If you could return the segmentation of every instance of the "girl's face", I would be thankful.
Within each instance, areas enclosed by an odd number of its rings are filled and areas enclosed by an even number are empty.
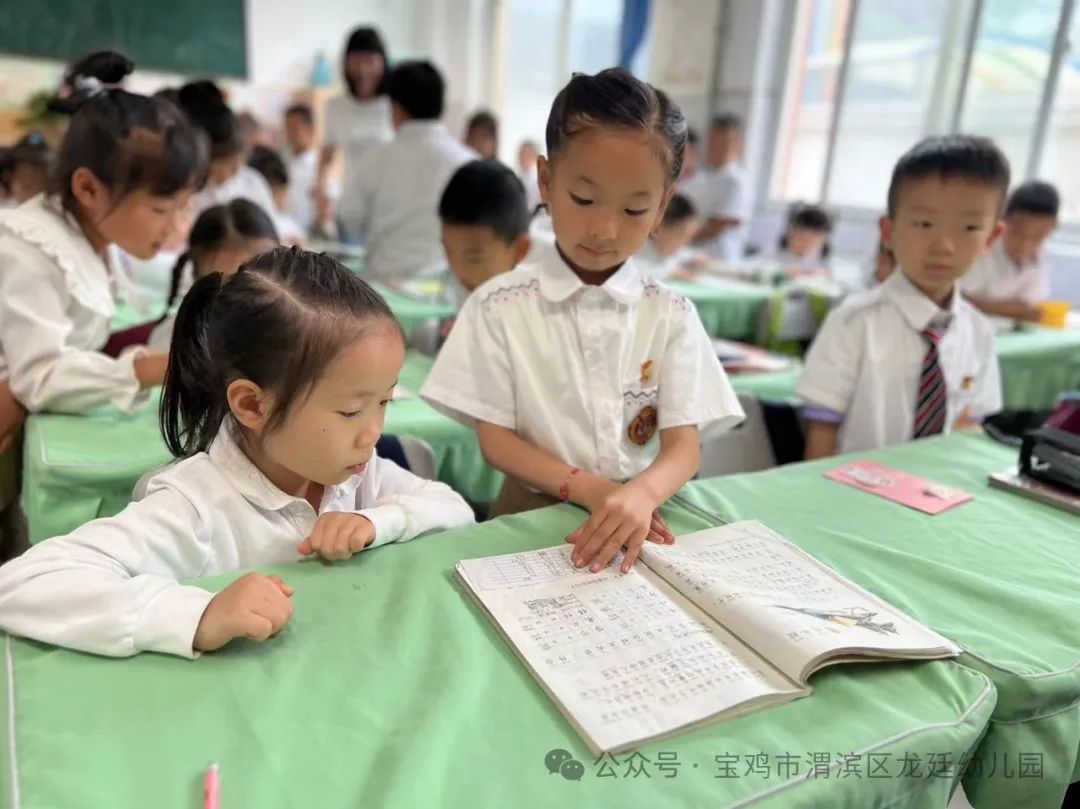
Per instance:
[[[345,67],[346,73],[355,86],[356,96],[361,99],[371,98],[376,95],[385,70],[385,63],[382,56],[376,52],[370,51],[355,51],[347,54]]]
[[[828,235],[822,231],[790,225],[787,232],[788,251],[799,258],[808,258],[820,255]]]
[[[291,412],[280,427],[262,437],[259,448],[264,473],[284,491],[296,492],[308,481],[328,486],[340,484],[349,477],[364,471],[383,429],[386,414],[405,356],[405,348],[399,332],[389,323],[379,323],[342,349],[328,365],[305,399],[295,402]],[[272,411],[273,399],[268,396],[264,402]]]
[[[196,277],[200,278],[213,272],[220,272],[226,275],[231,275],[236,273],[239,267],[259,254],[272,249],[277,246],[274,240],[267,238],[257,238],[253,239],[242,239],[230,242],[219,248],[201,253],[195,263],[196,271]]]
[[[539,158],[538,171],[541,198],[549,207],[557,244],[579,272],[604,272],[616,268],[641,249],[649,234],[660,220],[674,189],[668,186],[668,170],[660,155],[665,146],[652,132],[630,129],[621,130],[589,127],[571,136],[552,159]]]
[[[157,196],[144,189],[137,189],[120,198],[106,187],[89,169],[79,168],[74,173],[71,181],[73,193],[80,209],[80,222],[88,238],[97,250],[103,250],[106,244],[114,243],[135,258],[146,260],[153,258],[171,238],[184,219],[193,190],[186,189],[168,196]]]

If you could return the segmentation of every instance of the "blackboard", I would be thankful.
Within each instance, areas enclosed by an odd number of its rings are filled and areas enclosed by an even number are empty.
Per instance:
[[[119,51],[134,61],[136,68],[188,74],[247,77],[244,0],[0,0],[0,52],[46,57],[70,62],[93,51],[107,49]]]

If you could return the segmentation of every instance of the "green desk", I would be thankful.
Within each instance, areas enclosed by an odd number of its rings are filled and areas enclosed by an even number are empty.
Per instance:
[[[690,282],[666,281],[665,285],[683,295],[694,303],[707,333],[711,336],[754,343],[757,333],[760,313],[765,304],[776,293],[771,287],[740,282],[712,279],[707,282]]]
[[[996,342],[1001,369],[1005,407],[1011,409],[1029,409],[1038,410],[1051,408],[1060,391],[1080,389],[1080,331],[1032,328],[1018,332],[1008,332],[997,335]]]
[[[144,472],[168,462],[171,458],[160,435],[157,420],[157,397],[137,413],[129,416],[107,407],[90,415],[35,414],[28,419],[25,431],[22,504],[27,516],[31,542],[63,534],[92,519],[117,513],[128,503],[133,486]],[[411,435],[424,439],[434,450],[438,476],[475,503],[492,502],[501,484],[501,475],[484,463],[474,432],[435,411],[416,395],[431,368],[432,359],[410,352],[402,371],[400,383],[408,389],[412,396],[393,402],[388,409],[385,433]]]
[[[1059,809],[1067,783],[1080,779],[1080,520],[1066,513],[987,486],[986,475],[1014,463],[1017,452],[971,433],[924,440],[860,455],[971,493],[975,500],[933,518],[822,477],[841,463],[836,459],[789,466],[766,472],[690,483],[680,497],[709,513],[733,520],[757,517],[830,566],[966,648],[960,662],[989,676],[998,690],[998,702],[986,737],[981,745],[982,777],[972,771],[964,780],[967,794],[977,809]],[[1022,756],[1039,757],[1044,778],[1004,778],[1005,766],[1019,772]]]
[[[380,295],[384,298],[403,327],[407,338],[411,335],[416,328],[426,321],[432,319],[440,319],[456,314],[456,308],[451,304],[441,301],[436,297],[428,299],[403,293],[389,288],[384,285],[375,283],[374,287]]]
[[[728,378],[737,393],[752,395],[759,399],[786,403],[796,408],[801,405],[801,400],[795,393],[795,387],[802,372],[802,364],[797,364],[788,370],[774,372],[729,374]]]
[[[105,659],[3,637],[7,666],[0,666],[0,806],[10,807],[15,783],[23,809],[97,806],[112,809],[190,809],[201,805],[201,777],[210,760],[220,763],[223,806],[310,809],[452,807],[674,807],[683,806],[848,809],[945,806],[954,781],[944,765],[964,760],[985,731],[996,697],[986,677],[949,661],[840,667],[815,676],[813,696],[597,761],[489,623],[451,579],[453,564],[464,558],[538,548],[556,543],[583,520],[583,512],[566,505],[363,553],[346,563],[307,562],[272,568],[296,589],[294,618],[281,636],[262,645],[242,641],[194,661],[148,654],[125,660]],[[545,755],[563,748],[584,766],[578,782],[547,772]],[[701,517],[673,510],[668,515],[677,532],[706,527]],[[815,753],[825,757],[818,778],[807,778]],[[939,763],[936,777],[927,777],[930,758]]]

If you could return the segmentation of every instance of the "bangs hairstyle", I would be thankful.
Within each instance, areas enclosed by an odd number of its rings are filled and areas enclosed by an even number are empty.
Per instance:
[[[376,96],[385,94],[387,76],[390,70],[389,59],[384,42],[377,29],[370,27],[358,27],[351,32],[342,55],[342,77],[350,95],[357,97],[357,89],[353,80],[349,77],[347,69],[348,57],[349,53],[362,52],[374,53],[382,57],[384,67],[382,80],[376,92]]]
[[[137,190],[144,190],[156,196],[168,197],[188,188],[200,188],[205,182],[208,162],[205,139],[177,108],[165,99],[134,94],[118,88],[103,89],[103,83],[120,81],[124,69],[130,73],[131,63],[118,55],[95,54],[93,60],[83,60],[93,67],[100,67],[99,75],[83,75],[71,77],[76,93],[63,99],[63,108],[73,116],[53,161],[47,191],[60,197],[65,208],[73,211],[76,203],[71,187],[72,176],[81,166],[90,170],[118,200]]]
[[[244,139],[242,130],[236,116],[226,103],[222,91],[210,80],[201,80],[184,85],[178,90],[177,97],[181,108],[191,121],[206,134],[210,145],[210,160],[216,160],[235,156],[244,150]]]
[[[187,457],[208,449],[229,411],[227,388],[236,379],[248,379],[273,396],[277,404],[268,419],[267,430],[277,429],[296,405],[306,399],[330,362],[351,342],[375,329],[389,328],[404,341],[404,332],[387,304],[368,284],[331,257],[294,248],[277,248],[253,258],[228,279],[214,272],[197,280],[183,300],[177,315],[159,413],[160,425],[167,446],[174,457]]]
[[[669,184],[675,181],[681,171],[687,139],[687,124],[679,107],[662,91],[637,79],[625,68],[609,68],[592,76],[576,73],[554,99],[546,127],[546,142],[548,157],[555,158],[568,140],[584,129],[595,127],[650,131],[663,142],[663,148],[657,150],[667,172]]]
[[[833,224],[832,219],[826,210],[818,205],[799,203],[795,203],[789,209],[787,225],[793,227],[830,234]]]
[[[921,141],[901,157],[894,168],[888,192],[888,217],[895,217],[901,188],[905,181],[935,177],[945,181],[960,179],[986,185],[999,192],[1003,204],[1011,180],[1008,160],[992,139],[961,134],[940,137],[930,137]]]
[[[475,160],[461,166],[452,176],[441,197],[438,213],[442,222],[454,225],[489,226],[501,241],[509,245],[528,231],[530,214],[523,184],[512,170],[496,160]]]

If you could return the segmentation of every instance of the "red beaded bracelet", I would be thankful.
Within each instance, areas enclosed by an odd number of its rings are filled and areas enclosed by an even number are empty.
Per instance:
[[[570,497],[570,483],[572,478],[582,471],[577,467],[572,467],[565,480],[559,488],[559,495],[563,502],[569,501]]]

